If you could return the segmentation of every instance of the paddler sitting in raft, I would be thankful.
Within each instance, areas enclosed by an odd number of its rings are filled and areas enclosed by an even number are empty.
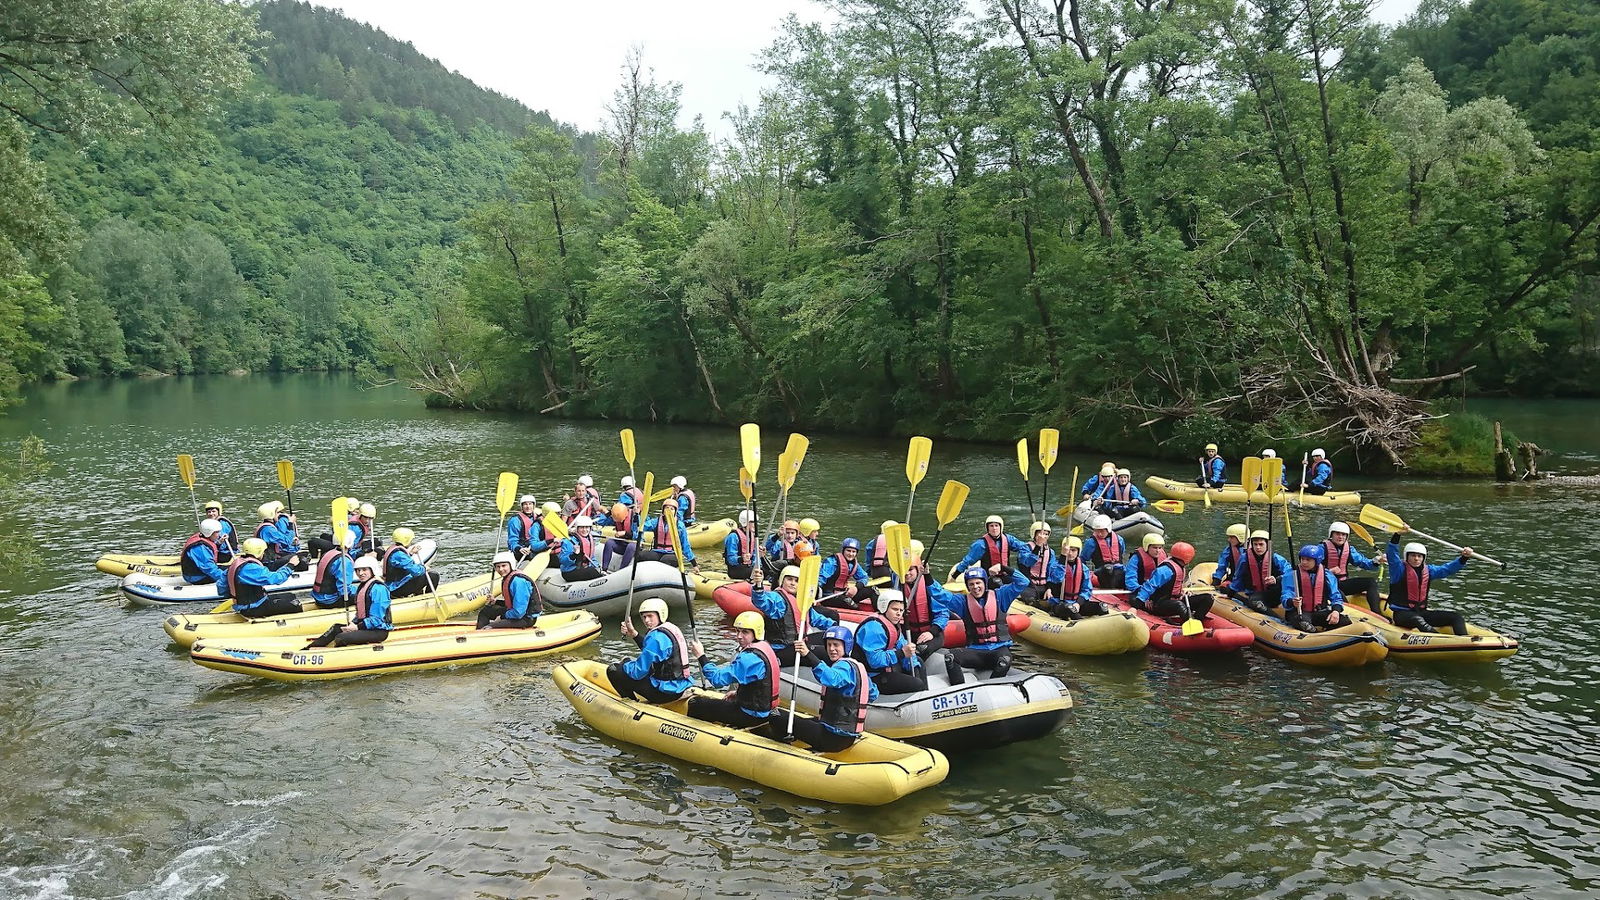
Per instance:
[[[1080,501],[1092,501],[1100,499],[1111,486],[1115,484],[1115,479],[1117,468],[1113,462],[1107,461],[1102,466],[1097,474],[1090,477],[1083,486],[1080,492]]]
[[[854,609],[864,605],[870,609],[879,594],[870,584],[866,571],[858,562],[860,547],[859,541],[853,537],[842,540],[840,551],[822,561],[819,571],[819,597],[829,598],[818,602],[828,606]]]
[[[694,526],[697,521],[697,497],[694,491],[688,488],[686,477],[678,474],[671,479],[670,484],[672,491],[671,498],[679,504],[681,514],[680,519],[687,526]]]
[[[521,571],[513,571],[516,558],[508,551],[500,551],[493,559],[493,573],[500,581],[500,587],[493,600],[480,609],[477,618],[477,629],[523,629],[533,627],[542,611],[542,601],[531,578]]]
[[[780,574],[777,590],[767,590],[765,580],[758,581],[752,590],[752,603],[764,619],[764,633],[782,665],[790,665],[794,662],[795,645],[806,637],[798,632],[795,613],[799,586],[800,568],[792,565],[784,568]],[[808,628],[825,629],[837,623],[836,619],[831,618],[824,614],[818,606],[814,605],[808,610],[807,621]]]
[[[639,607],[640,617],[646,629],[643,635],[638,634],[629,617],[621,623],[621,633],[639,646],[640,654],[635,658],[608,666],[606,674],[617,694],[626,699],[638,699],[655,705],[670,703],[682,697],[693,685],[688,673],[689,647],[677,626],[667,621],[667,606],[664,600],[654,597],[644,600]]]
[[[738,581],[751,580],[757,558],[757,547],[756,530],[754,513],[747,508],[738,513],[738,527],[724,539],[723,548],[724,560],[729,578]]]
[[[1160,564],[1167,556],[1164,535],[1152,532],[1145,535],[1140,549],[1133,552],[1123,567],[1123,589],[1129,592],[1138,592],[1144,581],[1154,573]]]
[[[185,583],[198,585],[211,583],[221,585],[226,579],[226,574],[219,564],[219,542],[222,531],[221,523],[213,518],[204,518],[198,524],[197,532],[186,541],[180,556],[180,570]]]
[[[1013,645],[1006,618],[1012,604],[1028,586],[1027,578],[1019,572],[1013,572],[1009,583],[991,591],[988,587],[986,574],[983,569],[972,567],[963,574],[966,594],[948,595],[954,601],[949,611],[952,616],[959,616],[965,623],[968,646],[946,650],[947,677],[952,686],[964,683],[963,667],[992,670],[993,677],[1002,677],[1008,673]]]
[[[1061,575],[1052,586],[1052,600],[1042,608],[1048,613],[1062,619],[1070,620],[1106,614],[1108,610],[1101,602],[1093,599],[1093,585],[1090,568],[1081,558],[1082,538],[1069,535],[1062,543],[1062,561],[1058,568]]]
[[[645,520],[642,526],[643,531],[653,535],[652,549],[639,551],[638,559],[642,561],[656,561],[676,566],[677,562],[673,552],[672,530],[676,531],[679,544],[684,554],[684,563],[694,571],[699,572],[698,564],[689,540],[688,534],[681,517],[681,505],[671,498],[667,498],[662,501],[661,513]]]
[[[824,647],[827,661],[819,660],[808,648],[801,661],[813,667],[813,674],[821,688],[820,708],[816,718],[794,718],[791,732],[786,733],[787,716],[775,716],[769,725],[769,734],[780,740],[798,739],[819,754],[837,753],[851,747],[864,732],[867,704],[878,698],[878,691],[863,664],[850,656],[853,646],[853,636],[847,627],[835,625],[826,629]]]
[[[285,594],[267,594],[263,588],[281,584],[288,580],[299,560],[298,556],[285,557],[284,564],[274,571],[264,565],[260,558],[267,552],[267,543],[260,538],[252,537],[243,542],[240,553],[227,568],[226,579],[218,586],[226,589],[226,595],[233,598],[233,612],[249,619],[269,618],[301,612],[300,602]]]
[[[425,566],[410,555],[409,548],[415,537],[413,529],[401,525],[392,532],[393,543],[385,552],[382,558],[382,574],[392,597],[397,599],[417,595],[437,588],[438,575],[427,570]]]
[[[868,541],[864,549],[862,558],[870,579],[889,578],[888,585],[898,589],[898,581],[888,564],[887,553],[887,543],[884,536],[886,531],[897,523],[893,520],[884,520],[876,536]]]
[[[1458,557],[1442,565],[1427,565],[1427,547],[1418,541],[1405,544],[1403,558],[1400,548],[1400,532],[1392,533],[1386,549],[1390,580],[1388,602],[1394,624],[1429,633],[1437,632],[1438,627],[1448,627],[1454,634],[1463,635],[1467,633],[1465,620],[1458,612],[1428,608],[1431,580],[1450,577],[1462,570],[1472,552],[1470,547],[1461,547]]]
[[[787,519],[782,522],[779,531],[768,537],[765,543],[765,555],[770,569],[764,574],[769,577],[786,566],[796,566],[802,557],[801,548],[810,549],[809,544],[800,536],[798,519]]]
[[[220,500],[211,500],[203,507],[206,518],[218,521],[221,530],[216,539],[217,546],[216,559],[219,566],[226,565],[238,551],[240,539],[232,522],[223,515],[223,506]]]
[[[1124,518],[1138,512],[1145,506],[1146,502],[1138,487],[1131,483],[1131,471],[1126,468],[1118,468],[1115,481],[1096,501],[1102,511],[1115,520]]]
[[[1323,563],[1325,555],[1322,545],[1304,545],[1299,551],[1295,576],[1295,598],[1285,598],[1285,621],[1298,630],[1312,632],[1327,628],[1337,628],[1350,622],[1344,611],[1343,597],[1333,574],[1326,569]]]
[[[304,569],[308,563],[301,562],[299,540],[295,516],[286,513],[282,502],[273,500],[261,505],[258,510],[261,520],[256,529],[255,536],[266,544],[266,555],[259,560],[270,569],[279,569],[293,557],[294,563],[289,563],[293,568]]]
[[[592,519],[601,513],[599,493],[593,486],[593,479],[591,475],[583,474],[576,479],[572,491],[564,495],[561,516],[570,526],[578,516],[585,516]]]
[[[1031,540],[1019,554],[1019,562],[1029,581],[1029,587],[1020,599],[1027,603],[1042,608],[1047,608],[1054,603],[1056,586],[1060,583],[1064,571],[1050,545],[1051,528],[1046,522],[1036,521],[1030,525]]]
[[[1217,443],[1207,443],[1204,449],[1204,456],[1199,459],[1202,470],[1202,474],[1195,481],[1196,486],[1204,488],[1223,488],[1226,483],[1226,464],[1224,459],[1219,456]]]
[[[506,540],[508,550],[518,562],[525,561],[538,553],[549,549],[549,540],[545,535],[535,496],[531,494],[523,494],[519,500],[518,509],[508,518]]]
[[[1331,461],[1327,459],[1324,449],[1316,448],[1311,453],[1309,474],[1303,488],[1306,494],[1321,495],[1328,493],[1332,486],[1333,468]],[[1297,482],[1288,489],[1293,492],[1298,492],[1301,488],[1301,483]]]
[[[924,564],[918,552],[907,565],[906,576],[899,589],[906,602],[906,619],[904,630],[916,648],[918,656],[925,660],[933,653],[944,647],[945,628],[949,618],[949,611],[959,601],[958,597],[926,576]]]
[[[1376,578],[1371,576],[1351,577],[1350,569],[1376,570],[1379,564],[1354,548],[1349,539],[1350,529],[1346,522],[1336,521],[1330,524],[1327,537],[1323,542],[1324,564],[1337,580],[1340,593],[1346,597],[1361,594],[1365,595],[1367,608],[1376,611],[1380,600]]]
[[[1194,558],[1195,548],[1187,542],[1177,542],[1130,599],[1130,604],[1153,615],[1162,617],[1173,624],[1180,624],[1191,615],[1197,619],[1203,619],[1209,613],[1213,603],[1213,596],[1208,593],[1191,596],[1185,596],[1186,568]]]
[[[560,544],[559,565],[564,582],[571,583],[599,579],[603,574],[595,567],[595,544],[592,534],[593,520],[587,514],[574,517],[571,533]]]
[[[356,579],[351,554],[342,547],[332,546],[330,540],[330,546],[318,559],[310,591],[313,600],[319,608],[330,609],[347,604],[354,592]]]
[[[885,603],[882,613],[871,613],[859,623],[854,633],[855,657],[864,663],[874,684],[884,694],[916,693],[927,690],[927,679],[915,645],[906,637],[904,621],[906,603],[902,596],[892,595]]]
[[[1212,586],[1218,587],[1231,580],[1233,575],[1237,571],[1245,556],[1248,533],[1247,526],[1239,522],[1228,527],[1226,533],[1225,544],[1219,555],[1216,567],[1212,574]]]
[[[1109,516],[1100,514],[1093,516],[1089,524],[1091,533],[1088,545],[1087,563],[1101,589],[1121,589],[1125,578],[1124,559],[1126,544],[1123,538],[1110,530],[1112,522]]]
[[[391,596],[385,583],[377,577],[382,565],[374,556],[366,555],[356,561],[354,566],[358,582],[353,601],[353,622],[335,624],[320,636],[307,644],[305,649],[333,646],[338,647],[362,644],[383,643],[393,628],[391,608]]]
[[[993,584],[998,585],[1011,579],[1013,557],[1021,565],[1021,555],[1026,552],[1026,545],[1015,536],[1004,532],[1004,519],[998,515],[989,515],[985,521],[985,531],[970,547],[966,555],[952,567],[950,575],[978,566],[987,571]]]
[[[1272,607],[1285,606],[1295,599],[1295,580],[1291,573],[1291,568],[1285,559],[1271,551],[1269,534],[1264,530],[1257,530],[1251,533],[1244,559],[1225,590],[1231,596],[1238,598],[1243,605],[1260,614],[1272,614]]]
[[[609,516],[601,517],[599,524],[613,526],[613,536],[605,541],[602,553],[601,569],[608,572],[631,566],[637,549],[645,504],[642,498],[642,491],[635,486],[632,476],[622,476],[619,496],[610,507]],[[618,561],[616,566],[611,565],[614,559]]]
[[[736,616],[733,625],[739,650],[726,666],[711,664],[700,641],[690,639],[689,646],[708,683],[714,687],[729,689],[721,699],[695,695],[689,699],[688,714],[695,718],[739,728],[750,728],[766,724],[779,703],[780,689],[779,665],[774,649],[764,641],[765,625],[761,613],[748,610]]]

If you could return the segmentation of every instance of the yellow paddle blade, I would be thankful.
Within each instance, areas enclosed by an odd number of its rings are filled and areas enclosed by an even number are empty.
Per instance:
[[[335,546],[344,547],[348,532],[348,520],[347,499],[342,497],[332,499],[330,518],[332,529],[332,534]]]
[[[218,615],[230,612],[232,610],[233,598],[225,598],[209,611],[212,615]]]
[[[623,455],[630,468],[630,470],[633,466],[636,458],[636,449],[634,433],[630,428],[620,429],[619,434]]]
[[[1274,500],[1283,490],[1282,478],[1283,460],[1279,456],[1267,459],[1262,459],[1261,476],[1263,484],[1263,489],[1269,500]]]
[[[568,526],[556,512],[552,511],[546,513],[541,521],[547,535],[564,541],[570,534]]]
[[[761,463],[760,428],[757,423],[746,423],[740,426],[741,458],[744,469],[748,472],[752,483],[757,479]]]
[[[1018,466],[1020,472],[1024,480],[1027,481],[1029,477],[1030,463],[1030,457],[1027,438],[1023,438],[1018,441],[1016,445],[1016,450]]]
[[[954,480],[950,480],[945,483],[936,508],[938,527],[942,529],[947,526],[958,517],[970,492],[968,485]]]
[[[1371,547],[1377,545],[1371,534],[1360,522],[1349,522],[1348,525],[1352,532],[1368,543]]]
[[[1044,473],[1049,473],[1058,456],[1060,435],[1058,430],[1053,428],[1045,428],[1040,431],[1038,442],[1038,458]]]
[[[1069,531],[1069,535],[1078,536],[1082,536],[1084,533],[1084,526],[1081,524],[1076,524]]]
[[[678,570],[682,573],[684,569],[684,552],[675,515],[672,522],[668,524],[667,530],[670,544]],[[663,505],[662,515],[665,516],[667,509],[675,506],[675,502],[668,502]]]
[[[785,452],[787,459],[780,474],[780,485],[785,492],[792,487],[809,446],[809,440],[803,435],[796,433],[791,433]]]
[[[282,487],[286,490],[292,490],[295,480],[295,473],[292,461],[285,459],[277,461],[277,477]]]
[[[501,472],[498,477],[496,493],[496,506],[501,515],[505,516],[513,506],[515,502],[519,483],[519,476],[512,472]]]
[[[1261,485],[1262,458],[1252,456],[1241,459],[1241,484],[1247,492],[1253,492],[1260,489]]]
[[[653,472],[647,471],[641,495],[646,498],[649,498],[653,490],[654,478]],[[646,512],[645,510],[638,510],[637,513],[641,517],[641,521]]]
[[[913,490],[917,487],[926,475],[931,455],[932,443],[931,439],[921,436],[913,436],[909,441],[906,465],[906,476],[910,485]]]
[[[741,467],[739,471],[739,489],[742,496],[748,502],[752,500],[754,489],[754,482],[750,472],[747,468]]]
[[[670,486],[651,495],[647,495],[647,502],[652,503],[659,502],[671,496],[673,488]]]
[[[780,452],[776,466],[776,477],[781,491],[786,491],[788,486],[793,481],[787,478],[787,473],[790,467],[790,456],[787,449]]]
[[[188,487],[193,488],[196,480],[196,472],[193,456],[189,454],[178,454],[177,459],[177,465],[181,479]]]
[[[1185,620],[1180,630],[1184,636],[1192,636],[1200,634],[1204,629],[1203,623],[1197,618],[1190,617]]]
[[[1209,487],[1205,489],[1204,496],[1204,507],[1209,510],[1212,507],[1211,490]]]
[[[536,580],[548,566],[550,559],[550,551],[546,550],[536,555],[525,564],[522,571],[528,578]]]
[[[895,524],[884,531],[886,562],[898,578],[904,578],[911,559],[910,528],[908,524]]]
[[[1174,499],[1165,499],[1152,502],[1152,507],[1167,513],[1178,514],[1184,513],[1185,509],[1185,501]]]
[[[1410,530],[1404,521],[1397,515],[1389,511],[1371,504],[1362,506],[1359,516],[1360,522],[1369,526],[1391,532],[1405,532]]]
[[[797,602],[800,618],[803,623],[808,612],[816,600],[819,584],[821,557],[817,555],[812,555],[800,561],[800,572],[797,596]]]

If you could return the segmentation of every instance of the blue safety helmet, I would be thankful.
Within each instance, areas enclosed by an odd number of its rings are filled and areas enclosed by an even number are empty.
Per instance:
[[[963,576],[963,581],[980,580],[987,582],[988,577],[986,571],[980,567],[974,566],[964,571]]]
[[[1324,562],[1325,558],[1325,550],[1323,546],[1319,544],[1309,544],[1300,548],[1298,556],[1302,558],[1311,558],[1320,564]]]
[[[860,544],[858,540],[854,538],[845,538],[841,544],[841,551],[851,549],[860,550]]]
[[[842,642],[846,657],[853,652],[854,640],[853,635],[850,629],[841,625],[834,625],[825,630],[825,640],[837,640]]]

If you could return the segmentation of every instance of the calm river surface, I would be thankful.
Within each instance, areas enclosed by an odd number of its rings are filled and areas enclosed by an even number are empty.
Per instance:
[[[1600,893],[1600,752],[1595,711],[1600,695],[1600,627],[1591,593],[1564,582],[1550,555],[1573,562],[1571,580],[1592,578],[1596,491],[1449,483],[1343,481],[1433,533],[1481,547],[1513,565],[1509,576],[1472,566],[1440,591],[1474,620],[1526,636],[1521,654],[1498,664],[1448,669],[1386,663],[1350,673],[1305,669],[1257,654],[1203,663],[1146,652],[1115,658],[1072,658],[1024,645],[1017,666],[1058,674],[1078,704],[1059,734],[985,754],[953,757],[949,781],[884,809],[832,809],[613,741],[588,729],[550,682],[551,659],[321,684],[283,685],[199,669],[167,643],[157,610],[124,607],[113,579],[91,568],[100,551],[172,551],[194,524],[174,455],[195,454],[203,499],[219,495],[237,522],[278,492],[273,461],[295,460],[297,507],[316,511],[346,492],[376,502],[383,531],[403,522],[439,540],[445,578],[482,571],[495,541],[495,473],[514,469],[542,501],[590,470],[604,493],[625,473],[613,425],[429,411],[401,389],[366,390],[347,377],[258,376],[45,385],[0,421],[4,447],[31,431],[46,440],[54,467],[0,514],[37,538],[39,567],[0,586],[0,897],[338,897],[709,896],[1593,897]],[[904,442],[815,435],[791,505],[821,519],[827,537],[866,536],[905,511]],[[964,515],[941,540],[936,562],[946,567],[992,511],[1022,530],[1026,508],[1010,449],[937,441],[914,524],[926,540],[941,482],[957,477],[973,487]],[[640,473],[687,474],[712,518],[738,502],[736,430],[637,425]],[[1504,406],[1518,434],[1557,449],[1553,468],[1595,471],[1600,403]],[[1233,512],[1194,505],[1166,523],[1210,559]],[[732,643],[719,611],[703,603],[697,621],[719,658]],[[1100,460],[1066,451],[1049,487],[1056,507],[1072,470]],[[580,655],[613,660],[626,649],[613,624]],[[1296,536],[1319,534],[1333,516],[1314,512],[1295,519]],[[765,456],[775,460],[785,434],[769,429]]]

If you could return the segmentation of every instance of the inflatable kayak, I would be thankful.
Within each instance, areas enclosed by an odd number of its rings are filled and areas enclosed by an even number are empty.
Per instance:
[[[873,734],[938,750],[945,753],[979,750],[1042,737],[1060,728],[1072,703],[1068,689],[1054,676],[1013,671],[1005,676],[993,679],[988,672],[965,671],[966,683],[953,687],[948,683],[940,654],[935,653],[929,671],[929,689],[915,694],[881,695],[868,705],[866,729]],[[784,697],[793,693],[799,708],[813,713],[820,708],[821,693],[811,669],[801,667],[798,682],[792,668],[782,671]]]
[[[1494,661],[1514,655],[1520,648],[1520,639],[1467,623],[1467,635],[1459,635],[1449,632],[1426,633],[1396,625],[1390,619],[1346,598],[1346,610],[1352,620],[1370,625],[1382,635],[1388,646],[1388,658],[1397,661],[1440,663],[1477,663]]]
[[[579,647],[595,639],[601,631],[601,622],[593,613],[580,611],[542,615],[535,628],[478,630],[474,624],[428,624],[396,628],[383,643],[308,649],[304,646],[313,636],[260,636],[197,642],[191,649],[191,660],[206,668],[281,681],[315,681],[474,664],[543,655]]]
[[[1326,667],[1356,667],[1382,661],[1388,653],[1388,645],[1383,635],[1369,623],[1357,622],[1317,633],[1300,632],[1275,616],[1257,613],[1230,597],[1216,592],[1212,613],[1253,632],[1255,646],[1271,655],[1306,665]],[[1211,593],[1210,578],[1216,567],[1216,563],[1202,563],[1190,571],[1188,589],[1191,594]]]
[[[714,593],[716,589],[733,582],[731,578],[724,572],[709,571],[697,572],[685,570],[687,577],[696,597],[705,600],[714,600]]]
[[[1354,491],[1331,491],[1321,495],[1306,493],[1302,500],[1298,492],[1291,492],[1286,488],[1276,499],[1276,505],[1315,506],[1359,506],[1362,502],[1361,493]],[[1145,487],[1154,493],[1166,498],[1203,503],[1207,491],[1191,482],[1151,476],[1145,480]],[[1235,503],[1246,503],[1246,492],[1242,484],[1230,483],[1221,488],[1216,488],[1209,491],[1212,502]],[[1268,500],[1264,492],[1258,490],[1251,493],[1249,503],[1266,505]]]
[[[721,609],[731,617],[736,617],[739,613],[755,610],[750,598],[750,586],[748,582],[732,582],[714,590],[713,599]],[[963,620],[953,616],[946,624],[944,646],[953,648],[966,646],[966,634]],[[842,621],[858,623],[867,616],[867,610],[835,609]],[[1028,627],[1029,621],[1026,616],[1014,612],[1008,616],[1008,626],[1014,634]],[[880,604],[889,596],[899,597],[899,592],[888,588],[880,588]]]
[[[184,582],[180,576],[161,576],[133,573],[123,579],[121,589],[135,605],[156,606],[175,603],[202,602],[215,604],[223,597],[215,583],[191,584]],[[315,576],[315,563],[311,562],[304,571],[293,573],[284,583],[265,588],[267,593],[282,593],[309,589]],[[436,542],[431,539],[421,539],[412,547],[414,558],[425,565],[436,553]]]
[[[1026,629],[1013,634],[1023,640],[1064,654],[1081,655],[1107,655],[1131,652],[1144,648],[1151,640],[1150,628],[1139,617],[1128,611],[1118,612],[1076,620],[1062,620],[1019,600],[1011,605],[1011,611],[1028,617],[1030,622]]]
[[[1140,546],[1145,535],[1153,533],[1164,535],[1164,527],[1160,520],[1145,512],[1137,512],[1133,514],[1113,521],[1111,527],[1112,532],[1122,536],[1131,550]],[[1073,521],[1083,525],[1085,530],[1085,540],[1087,540],[1088,524],[1096,514],[1087,500],[1077,506],[1073,512]]]
[[[605,735],[693,763],[708,766],[771,788],[829,803],[856,805],[883,805],[945,780],[949,764],[941,752],[866,733],[848,749],[832,754],[817,754],[799,743],[785,744],[749,731],[693,719],[686,714],[686,699],[662,706],[619,698],[607,680],[603,664],[581,659],[557,666],[552,674],[556,684],[571,705],[587,723]]]
[[[250,636],[277,635],[318,635],[334,623],[349,621],[350,611],[346,608],[321,609],[308,598],[301,602],[302,612],[281,617],[251,620],[232,612],[173,615],[164,620],[163,628],[175,643],[187,648],[203,638],[213,642]],[[483,574],[441,584],[434,594],[409,597],[391,602],[391,615],[395,626],[437,622],[442,607],[446,619],[475,612],[487,602],[491,588],[491,575]]]
[[[686,590],[677,567],[654,561],[643,561],[635,567],[623,568],[594,580],[568,583],[556,567],[547,568],[536,580],[535,584],[547,612],[586,609],[601,617],[621,616],[626,612],[630,586],[633,586],[634,606],[648,597],[660,597],[670,606],[688,607],[694,589]]]
[[[143,554],[107,554],[100,555],[95,562],[95,568],[103,573],[123,578],[134,573],[161,576],[177,576],[181,575],[178,555]]]
[[[738,526],[733,518],[709,521],[699,521],[694,525],[686,527],[690,546],[694,551],[711,550],[720,550],[725,539]],[[600,532],[606,539],[616,535],[613,526],[601,526]]]
[[[1113,592],[1105,594],[1097,594],[1095,598],[1109,608],[1132,613],[1141,619],[1149,629],[1150,635],[1148,646],[1159,651],[1182,654],[1212,654],[1236,651],[1251,645],[1255,635],[1249,630],[1209,612],[1201,621],[1204,630],[1192,636],[1183,636],[1181,624],[1176,625],[1159,616],[1132,607],[1128,602],[1129,595],[1125,592]]]

